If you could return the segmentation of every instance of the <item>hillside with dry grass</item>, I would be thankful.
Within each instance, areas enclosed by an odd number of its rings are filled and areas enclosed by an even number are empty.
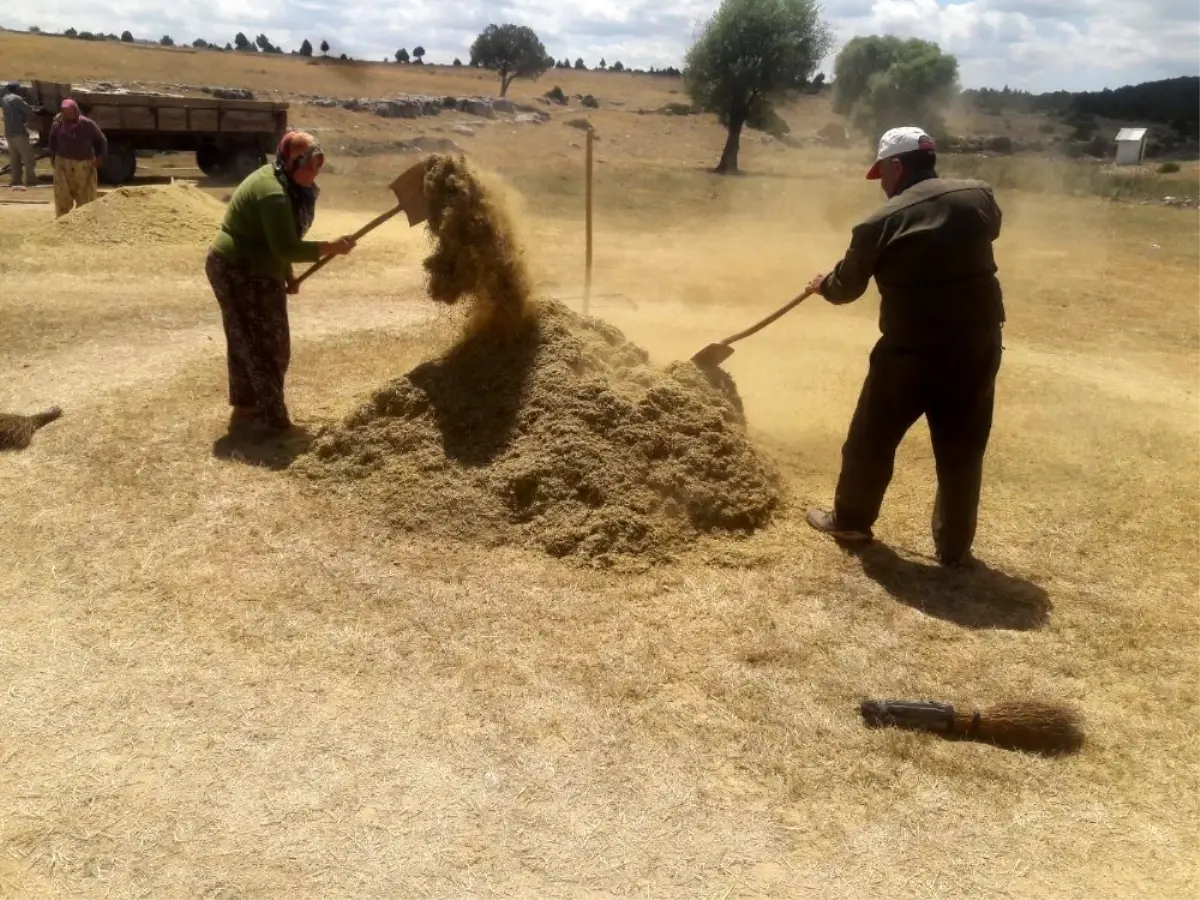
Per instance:
[[[711,117],[637,114],[680,99],[669,79],[557,71],[510,93],[530,104],[553,84],[601,99],[599,110],[553,109],[541,125],[457,114],[409,120],[296,103],[294,123],[316,129],[329,154],[313,237],[349,233],[392,204],[386,183],[420,156],[403,148],[420,136],[450,140],[501,185],[536,295],[579,313],[584,272],[584,132],[566,122],[586,115],[596,130],[593,331],[542,366],[530,392],[436,363],[461,337],[461,316],[426,295],[427,232],[394,219],[314,276],[293,299],[289,403],[302,424],[338,427],[391,396],[413,403],[411,425],[350,449],[372,470],[371,480],[303,478],[292,445],[259,455],[226,440],[226,372],[219,312],[203,273],[206,218],[233,187],[202,178],[186,156],[146,159],[136,187],[163,185],[155,201],[108,202],[55,227],[46,185],[0,203],[0,412],[64,408],[22,451],[0,453],[0,610],[0,896],[477,896],[1184,897],[1199,891],[1199,533],[1200,227],[1194,210],[1103,200],[1067,160],[959,159],[996,179],[1005,228],[996,250],[1009,318],[973,573],[942,571],[930,561],[933,462],[924,422],[905,439],[871,552],[848,556],[804,525],[804,507],[831,500],[846,430],[877,331],[877,293],[841,309],[813,300],[740,345],[726,365],[745,415],[745,441],[780,475],[779,500],[765,529],[672,544],[665,558],[626,568],[553,555],[535,541],[480,538],[505,487],[558,478],[582,446],[567,429],[538,425],[523,397],[576,428],[631,414],[682,388],[664,381],[672,364],[767,314],[840,257],[852,227],[882,196],[863,176],[865,147],[796,146],[747,131],[741,179],[708,175],[725,137]],[[425,67],[331,65],[0,34],[9,77],[235,86],[287,97],[495,93],[480,73]],[[1078,706],[1088,731],[1082,752],[1057,759],[862,725],[857,705],[865,697],[939,699],[970,706],[1031,697]],[[521,477],[500,483],[475,444],[454,446],[411,386],[520,423],[521,446],[493,428],[463,431]],[[717,447],[733,407],[715,398],[681,424]],[[795,134],[817,132],[831,117],[819,96],[783,111]],[[572,515],[596,499],[577,483]],[[467,479],[491,493],[449,494]]]

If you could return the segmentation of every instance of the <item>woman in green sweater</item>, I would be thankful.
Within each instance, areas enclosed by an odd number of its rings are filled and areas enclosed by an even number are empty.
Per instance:
[[[297,262],[314,262],[326,256],[350,253],[355,243],[349,236],[328,243],[303,240],[313,221],[319,189],[314,182],[325,160],[322,151],[313,135],[291,130],[282,139],[274,161],[248,176],[238,187],[229,204],[220,229],[207,255],[206,274],[220,307],[227,346],[231,432],[240,425],[257,424],[282,435],[293,430],[284,396],[284,381],[290,358],[290,338],[286,295],[296,293],[292,265]]]

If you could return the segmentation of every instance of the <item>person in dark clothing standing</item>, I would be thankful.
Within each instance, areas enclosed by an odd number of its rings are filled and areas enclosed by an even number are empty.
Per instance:
[[[24,190],[37,184],[35,150],[31,142],[28,127],[35,117],[36,112],[20,94],[20,85],[14,81],[0,87],[0,106],[4,119],[4,135],[8,145],[11,184],[12,190]]]
[[[893,471],[895,452],[910,427],[924,414],[929,426],[938,478],[931,526],[938,559],[945,566],[969,565],[975,536],[984,458],[992,425],[996,378],[1000,366],[1005,312],[992,246],[1000,233],[1002,216],[989,184],[975,180],[943,179],[937,175],[935,143],[921,128],[903,127],[884,133],[867,179],[879,180],[889,201],[854,229],[849,249],[831,273],[815,277],[810,287],[834,305],[861,298],[873,276],[881,296],[880,338],[871,354],[869,368],[842,452],[842,465],[832,510],[810,509],[806,521],[817,530],[847,542],[869,542]]]

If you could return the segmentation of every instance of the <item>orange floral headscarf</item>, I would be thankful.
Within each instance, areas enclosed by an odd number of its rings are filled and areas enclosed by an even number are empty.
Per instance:
[[[315,136],[307,132],[301,131],[288,131],[281,140],[277,152],[277,160],[282,166],[286,172],[290,173],[304,167],[318,157],[323,160],[324,154]]]
[[[290,175],[318,157],[323,159],[324,154],[315,137],[308,132],[298,131],[288,131],[282,138],[278,146],[273,168],[277,179],[287,192],[292,204],[298,236],[302,238],[311,226],[315,215],[315,207],[319,189],[315,184],[310,187],[299,186]]]

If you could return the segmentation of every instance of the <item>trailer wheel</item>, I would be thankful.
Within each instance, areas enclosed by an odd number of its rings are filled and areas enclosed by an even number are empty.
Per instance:
[[[215,177],[225,174],[229,161],[227,156],[217,147],[213,145],[202,145],[196,152],[196,160],[197,166],[206,176]]]
[[[267,162],[265,154],[259,149],[254,147],[247,147],[237,150],[233,157],[232,166],[233,173],[239,180],[243,180]]]
[[[131,179],[136,171],[137,162],[135,153],[128,145],[121,143],[110,143],[107,153],[102,161],[98,172],[99,180],[109,185],[120,185]]]

